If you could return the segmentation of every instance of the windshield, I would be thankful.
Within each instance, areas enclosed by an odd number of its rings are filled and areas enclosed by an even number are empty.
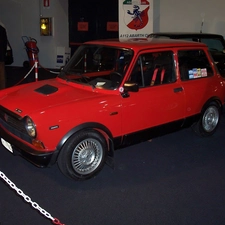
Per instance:
[[[216,51],[223,52],[225,48],[224,43],[220,40],[222,39],[214,39],[206,38],[202,38],[201,41],[202,42],[206,44],[209,48],[210,51]]]
[[[133,51],[129,49],[110,47],[106,46],[94,45],[84,45],[80,46],[71,59],[68,63],[60,73],[59,77],[68,81],[74,82],[87,85],[91,85],[95,88],[112,89],[116,89],[120,84],[131,61],[133,55]]]

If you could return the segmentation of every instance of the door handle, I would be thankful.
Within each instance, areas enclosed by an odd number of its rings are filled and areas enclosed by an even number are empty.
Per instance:
[[[183,88],[181,87],[177,87],[179,88],[174,88],[174,92],[177,93],[178,92],[182,92],[183,90]]]

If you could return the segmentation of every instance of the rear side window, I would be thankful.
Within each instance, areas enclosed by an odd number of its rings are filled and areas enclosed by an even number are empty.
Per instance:
[[[180,50],[182,51],[178,51],[178,56],[179,68],[181,80],[185,81],[213,76],[213,71],[208,59],[204,51],[202,50]]]

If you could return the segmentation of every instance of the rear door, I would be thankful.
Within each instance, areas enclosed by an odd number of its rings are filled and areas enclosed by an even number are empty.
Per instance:
[[[216,89],[218,88],[219,82],[215,83],[214,72],[209,60],[208,55],[204,50],[199,48],[197,49],[190,49],[186,48],[188,49],[183,49],[179,50],[177,55],[178,59],[179,67],[179,72],[186,99],[185,116],[191,116],[200,113],[202,107],[208,99],[215,95],[216,95]]]

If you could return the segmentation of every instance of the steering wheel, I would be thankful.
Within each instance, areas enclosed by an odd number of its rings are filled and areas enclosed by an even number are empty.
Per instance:
[[[118,72],[114,71],[109,74],[110,78],[110,80],[114,83],[119,83],[120,82],[122,78],[122,74],[121,74]]]

